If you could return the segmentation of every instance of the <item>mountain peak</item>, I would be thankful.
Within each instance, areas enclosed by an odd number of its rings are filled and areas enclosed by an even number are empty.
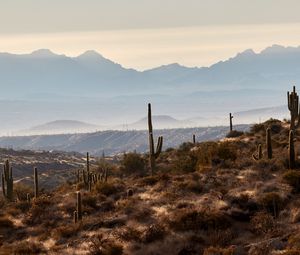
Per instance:
[[[57,55],[50,50],[48,49],[41,49],[33,51],[30,55],[32,56],[39,57],[50,57],[59,56]]]
[[[240,53],[238,53],[236,57],[247,57],[252,56],[257,54],[252,50],[254,49],[248,49]]]
[[[104,58],[101,54],[94,50],[88,50],[86,51],[77,57],[80,58],[87,58],[92,59],[99,58],[103,59]]]
[[[273,45],[269,47],[268,47],[262,51],[261,50],[261,54],[279,54],[289,52],[297,52],[295,51],[299,52],[300,48],[298,47],[285,47],[281,45],[273,44],[275,45]]]

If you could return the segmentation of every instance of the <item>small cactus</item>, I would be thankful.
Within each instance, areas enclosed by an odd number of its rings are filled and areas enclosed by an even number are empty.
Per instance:
[[[232,113],[229,113],[230,127],[230,132],[234,131],[233,130],[233,125],[232,121],[233,117]]]
[[[252,155],[253,159],[258,161],[258,160],[262,159],[262,155],[263,157],[262,152],[262,147],[260,143],[257,147],[257,155],[254,154]]]
[[[77,217],[78,221],[81,221],[82,219],[82,204],[81,193],[79,192],[77,192],[77,205],[76,203],[77,207],[77,211],[76,209],[77,213]]]
[[[73,213],[73,217],[75,225],[78,221],[78,215],[76,209]]]
[[[13,183],[12,168],[10,165],[8,160],[6,160],[4,165],[3,172],[1,178],[2,176],[2,189],[4,197],[9,201],[12,201],[13,199]]]
[[[293,85],[293,90],[290,94],[290,92],[287,92],[288,108],[290,112],[291,118],[290,126],[290,130],[294,131],[295,129],[299,127],[300,123],[300,119],[299,114],[300,116],[299,103],[299,97],[296,91],[295,85],[294,87]]]
[[[153,131],[152,122],[152,116],[151,109],[151,105],[149,102],[148,107],[148,125],[149,141],[149,145],[150,149],[149,158],[151,171],[151,175],[153,175],[155,168],[155,161],[159,156],[162,150],[163,142],[163,137],[161,136],[158,137],[158,141],[156,150],[155,152],[154,145]]]
[[[29,193],[26,194],[26,199],[29,204],[31,202],[31,198]]]
[[[294,133],[291,129],[290,131],[289,136],[289,145],[288,149],[289,159],[289,168],[291,169],[295,168],[295,157],[294,140]]]
[[[38,184],[38,174],[36,166],[34,169],[34,197],[37,198],[38,196],[39,191]]]
[[[271,134],[271,129],[269,128],[267,128],[266,133],[266,141],[267,153],[268,159],[272,159],[272,149]]]
[[[90,171],[90,165],[89,158],[90,160],[89,153],[90,152],[87,152],[86,161],[86,168],[88,175]]]

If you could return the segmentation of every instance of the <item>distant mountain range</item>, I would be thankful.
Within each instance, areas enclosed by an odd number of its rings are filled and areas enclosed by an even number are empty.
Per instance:
[[[19,55],[0,53],[0,83],[7,86],[1,91],[1,96],[24,97],[28,96],[29,91],[43,94],[52,93],[71,96],[96,96],[123,94],[158,93],[164,93],[168,92],[175,94],[189,90],[250,89],[258,88],[271,89],[287,89],[293,84],[299,84],[300,78],[300,47],[286,47],[274,45],[257,54],[251,50],[247,50],[225,61],[221,61],[209,67],[195,68],[184,67],[176,63],[159,67],[141,72],[131,69],[124,68],[119,64],[113,62],[94,51],[88,51],[77,57],[68,57],[64,55],[57,55],[46,49],[34,51],[30,54]]]
[[[59,120],[75,120],[86,123],[92,123],[96,126],[111,128],[118,127],[124,130],[131,129],[138,129],[144,124],[140,123],[132,124],[146,115],[147,103],[153,103],[153,115],[170,116],[179,121],[169,120],[167,127],[190,127],[191,123],[214,126],[227,119],[228,112],[234,113],[263,108],[270,108],[286,104],[286,91],[291,89],[292,85],[300,85],[300,48],[274,45],[258,53],[247,50],[227,60],[219,62],[209,67],[197,67],[191,68],[182,66],[176,63],[162,66],[141,72],[133,69],[124,68],[94,51],[88,51],[77,57],[70,57],[55,54],[49,50],[38,50],[30,54],[17,55],[6,53],[0,53],[0,82],[1,86],[0,101],[0,114],[1,118],[0,135],[12,135],[21,130],[26,130],[42,124]],[[260,116],[254,116],[246,122],[258,121]]]

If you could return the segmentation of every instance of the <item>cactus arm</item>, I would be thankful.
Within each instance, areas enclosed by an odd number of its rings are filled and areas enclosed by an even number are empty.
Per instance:
[[[6,197],[5,183],[4,173],[3,172],[1,176],[2,178],[2,186],[3,196]]]
[[[158,157],[160,154],[162,150],[163,142],[163,138],[164,137],[160,136],[158,138],[157,148],[156,149],[155,158],[159,158]]]

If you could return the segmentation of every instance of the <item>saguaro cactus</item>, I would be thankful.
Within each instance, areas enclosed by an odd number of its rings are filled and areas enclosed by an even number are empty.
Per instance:
[[[253,154],[252,157],[253,155],[253,159],[258,160],[262,159],[262,147],[260,143],[257,147],[257,155]]]
[[[232,122],[233,116],[230,112],[229,116],[230,122],[230,132],[233,131],[233,126]]]
[[[38,174],[36,166],[34,169],[34,197],[37,198],[38,196],[38,190],[39,192],[38,185]]]
[[[194,133],[193,136],[193,144],[196,144],[196,138]]]
[[[78,221],[82,220],[82,206],[81,193],[79,192],[77,192],[77,205],[76,203],[77,207],[77,211],[76,209],[77,213],[77,217]]]
[[[267,153],[268,159],[272,159],[272,149],[271,134],[271,129],[269,128],[267,128],[266,133],[266,141]]]
[[[300,123],[299,112],[299,97],[296,91],[295,85],[294,87],[293,85],[293,90],[290,94],[290,92],[287,92],[288,108],[290,112],[291,117],[290,126],[290,130],[294,130],[299,127]]]
[[[291,130],[289,134],[289,146],[288,150],[289,158],[289,168],[292,169],[295,167],[295,157],[294,140],[294,132]]]
[[[152,122],[152,116],[151,109],[151,105],[149,102],[148,107],[148,123],[149,141],[149,145],[150,149],[149,158],[151,171],[151,175],[153,175],[155,168],[155,160],[157,159],[161,152],[163,143],[163,137],[161,136],[158,137],[158,139],[156,151],[155,152],[154,145],[153,131]]]
[[[89,152],[87,152],[86,161],[86,168],[88,175],[90,171],[90,164],[89,160],[90,156],[89,158]]]
[[[6,160],[4,166],[2,176],[2,186],[3,194],[6,199],[10,201],[12,201],[13,197],[13,181],[12,172],[12,168],[10,165],[8,160]]]

